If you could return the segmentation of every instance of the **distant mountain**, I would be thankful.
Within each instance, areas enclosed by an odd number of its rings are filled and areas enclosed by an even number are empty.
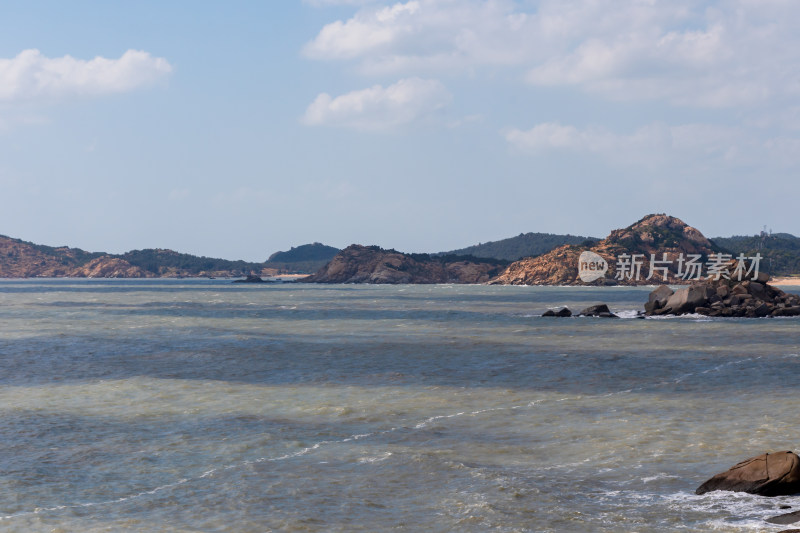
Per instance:
[[[44,246],[5,236],[0,236],[0,277],[30,277],[39,276],[54,277],[70,275],[75,269],[105,254],[87,252],[77,248]]]
[[[55,277],[113,277],[136,278],[163,277],[236,277],[252,273],[269,276],[285,271],[304,273],[315,272],[337,254],[338,249],[317,243],[297,247],[285,252],[277,252],[265,263],[221,259],[182,253],[167,249],[150,249],[134,250],[121,254],[109,254],[102,252],[88,252],[78,248],[46,246],[0,235],[0,278]]]
[[[117,257],[158,277],[195,276],[218,275],[222,276],[231,275],[237,276],[253,272],[261,272],[266,266],[262,263],[255,263],[238,260],[233,261],[181,253],[167,249],[144,249],[130,251],[123,254],[109,257]]]
[[[761,269],[774,276],[797,275],[800,271],[800,238],[787,233],[779,233],[771,235],[767,234],[748,236],[716,237],[713,241],[736,256],[742,252],[746,256],[753,256],[758,252],[763,258],[761,262]]]
[[[539,257],[524,259],[513,263],[491,283],[514,285],[584,285],[578,276],[578,258],[583,251],[593,251],[607,262],[609,269],[605,279],[611,281],[615,277],[616,259],[623,254],[642,254],[644,260],[641,265],[642,278],[624,279],[619,283],[633,285],[654,283],[645,279],[649,271],[651,254],[656,254],[657,259],[661,259],[664,252],[670,262],[668,281],[672,283],[684,283],[676,274],[678,255],[698,254],[705,260],[709,254],[722,251],[721,247],[703,236],[701,232],[678,219],[664,214],[652,214],[625,228],[614,230],[604,239],[589,247],[570,245],[561,246]],[[656,283],[662,281],[660,272]]]
[[[267,260],[265,265],[270,268],[276,268],[281,270],[305,272],[315,272],[322,268],[340,252],[340,249],[316,242],[314,243],[293,247],[288,251],[281,251],[273,253]]]
[[[331,261],[315,274],[300,281],[322,283],[419,284],[448,283],[482,283],[488,281],[502,271],[507,263],[501,260],[468,256],[438,256],[426,254],[412,254],[402,253],[392,249],[387,250],[376,246],[351,245],[337,254]]]
[[[599,241],[599,238],[543,233],[522,233],[515,237],[483,243],[464,248],[441,253],[437,255],[471,255],[477,257],[493,258],[514,261],[527,257],[534,257],[548,252],[555,248],[566,244],[591,246],[594,242],[587,241]]]
[[[111,277],[134,278],[194,276],[238,276],[252,272],[274,274],[261,263],[252,263],[202,257],[160,249],[135,250],[124,254],[109,254],[101,252],[89,252],[76,248],[46,246],[0,235],[0,278],[54,277]]]

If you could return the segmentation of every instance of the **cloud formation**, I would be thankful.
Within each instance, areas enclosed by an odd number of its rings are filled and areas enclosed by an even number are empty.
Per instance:
[[[303,120],[307,125],[316,125],[341,126],[364,130],[383,130],[390,129],[429,117],[449,104],[451,100],[451,95],[440,81],[415,78],[407,78],[386,87],[378,85],[333,97],[326,93],[319,94],[306,110]]]
[[[671,126],[661,123],[648,124],[629,134],[620,134],[598,126],[582,128],[556,123],[541,123],[527,130],[514,129],[507,132],[505,138],[511,146],[524,153],[537,154],[553,151],[595,155],[616,164],[642,166],[673,166],[677,164],[692,164],[703,161],[713,161],[715,165],[734,166],[752,166],[778,168],[800,165],[800,140],[792,137],[778,136],[763,139],[756,133],[740,127],[703,124],[687,124]]]
[[[56,58],[45,57],[40,51],[33,49],[23,51],[13,58],[7,59],[0,58],[0,102],[24,101],[45,98],[54,98],[73,95],[97,95],[124,92],[152,84],[165,77],[172,71],[172,67],[166,59],[153,57],[145,51],[127,50],[118,60],[99,57],[89,60],[76,59],[68,55]]]
[[[338,20],[325,25],[303,50],[308,57],[319,60],[352,62],[363,74],[421,75],[432,72],[472,72],[481,68],[511,67],[532,86],[575,86],[587,92],[616,100],[644,99],[666,101],[673,105],[714,108],[761,104],[775,98],[795,98],[800,92],[800,49],[794,22],[800,18],[800,3],[788,1],[718,0],[700,3],[693,0],[658,2],[639,0],[541,0],[532,4],[507,0],[412,0],[391,5],[365,5],[347,20]]]

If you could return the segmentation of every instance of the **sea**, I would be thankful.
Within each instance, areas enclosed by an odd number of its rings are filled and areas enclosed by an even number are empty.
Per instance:
[[[800,436],[800,319],[748,319],[700,317],[636,319],[651,288],[446,285],[317,285],[293,283],[243,285],[220,279],[136,280],[29,279],[0,281],[0,531],[19,532],[659,532],[770,532],[788,528],[769,524],[766,518],[800,508],[800,497],[771,498],[728,492],[693,494],[702,481],[744,459],[769,451],[796,450]],[[575,310],[604,302],[623,319],[540,317],[547,308],[565,306]]]

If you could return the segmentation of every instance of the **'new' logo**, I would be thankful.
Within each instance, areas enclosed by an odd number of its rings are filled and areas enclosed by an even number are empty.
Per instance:
[[[608,262],[599,255],[590,251],[584,251],[579,258],[578,273],[579,277],[583,282],[588,283],[604,277],[608,269]]]

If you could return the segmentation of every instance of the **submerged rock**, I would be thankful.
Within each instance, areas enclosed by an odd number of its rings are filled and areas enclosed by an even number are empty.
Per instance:
[[[792,495],[800,492],[800,457],[790,451],[767,453],[742,461],[724,472],[717,474],[697,488],[695,492],[699,495],[712,491],[721,490],[744,492],[766,496]]]
[[[800,511],[795,511],[793,512],[787,513],[770,518],[766,520],[769,523],[783,525],[795,523],[800,521]],[[800,530],[793,530],[796,531],[800,531]]]

